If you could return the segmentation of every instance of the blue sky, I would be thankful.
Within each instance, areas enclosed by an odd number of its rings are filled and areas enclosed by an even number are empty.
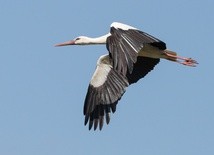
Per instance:
[[[94,0],[86,2],[82,0],[75,1],[67,0],[56,1],[48,0],[29,1],[25,0],[15,1],[0,0],[0,18],[1,22],[0,35],[0,155],[64,155],[71,154],[80,155],[91,154],[98,155],[121,154],[128,155],[132,154],[161,155],[199,155],[203,154],[214,155],[214,102],[213,98],[214,92],[213,50],[214,0],[197,1],[193,0],[181,0],[177,1],[165,0],[129,1],[115,0],[102,1]],[[200,63],[197,68],[192,68],[162,60],[150,74],[136,84],[129,87],[118,105],[116,113],[112,115],[110,124],[104,126],[102,131],[90,131],[83,124],[84,117],[82,112],[83,104],[89,81],[94,71],[97,59],[107,52],[105,46],[79,46],[55,48],[54,44],[75,38],[80,35],[86,35],[94,37],[106,34],[109,30],[109,25],[115,21],[126,23],[136,27],[166,42],[168,48],[177,52],[181,55],[194,58]]]

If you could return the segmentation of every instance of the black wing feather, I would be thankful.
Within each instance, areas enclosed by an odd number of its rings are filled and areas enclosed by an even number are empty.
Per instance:
[[[93,85],[89,84],[88,91],[85,100],[84,106],[84,110],[83,112],[85,116],[85,125],[89,122],[89,129],[91,129],[94,124],[94,129],[95,131],[99,123],[99,126],[100,130],[102,129],[104,116],[106,117],[106,123],[108,124],[110,120],[110,113],[116,111],[116,106],[118,102],[122,96],[125,92],[126,87],[129,85],[128,82],[127,78],[120,73],[119,73],[112,68],[110,71],[104,84],[98,87],[94,87]]]
[[[127,73],[126,77],[127,76],[129,83],[130,84],[136,83],[137,81],[147,75],[150,71],[154,69],[155,65],[157,65],[159,63],[160,59],[156,59],[147,57],[140,57],[140,55],[137,59],[137,61],[134,65],[134,68],[132,74],[128,73]]]
[[[118,29],[111,27],[110,31],[111,35],[107,38],[107,42],[106,45],[109,52],[109,54],[113,61],[113,68],[120,72],[124,75],[126,75],[128,69],[129,74],[131,74],[133,70],[135,62],[136,63],[137,62],[138,52],[142,49],[145,44],[149,44],[158,48],[162,50],[166,49],[166,44],[162,41],[144,32],[134,29],[123,30],[118,28]]]

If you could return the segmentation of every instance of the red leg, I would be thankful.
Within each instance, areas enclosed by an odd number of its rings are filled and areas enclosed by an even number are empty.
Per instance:
[[[195,65],[198,64],[198,62],[197,61],[190,58],[181,57],[176,55],[168,54],[170,53],[165,52],[166,55],[172,58],[176,58],[176,62],[177,62],[181,64],[193,67],[197,66]]]

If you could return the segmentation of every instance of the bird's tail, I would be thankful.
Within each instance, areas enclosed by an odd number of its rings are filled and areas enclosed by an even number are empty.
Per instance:
[[[164,51],[165,55],[165,59],[172,61],[177,61],[177,56],[176,58],[177,54],[177,53],[173,51],[166,49]]]

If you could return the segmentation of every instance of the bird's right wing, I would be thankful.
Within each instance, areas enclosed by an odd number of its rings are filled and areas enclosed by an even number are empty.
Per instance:
[[[94,129],[95,131],[99,123],[99,127],[101,131],[103,125],[104,119],[105,116],[106,118],[106,123],[108,124],[110,120],[110,113],[116,111],[116,106],[118,102],[124,93],[126,88],[129,84],[127,78],[117,71],[113,69],[113,68],[109,61],[105,61],[107,62],[102,62],[98,64],[94,74],[90,82],[85,100],[84,106],[85,124],[85,125],[89,122],[89,128],[90,130],[94,124]]]
[[[166,44],[160,40],[146,33],[136,29],[126,29],[124,30],[120,28],[111,27],[111,32],[110,30],[111,35],[107,38],[107,43],[106,45],[109,52],[109,54],[113,61],[113,67],[120,72],[125,75],[128,71],[131,74],[134,67],[134,63],[136,63],[137,62],[138,52],[140,52],[144,46],[145,44],[149,44],[161,50],[167,49],[166,48]]]

